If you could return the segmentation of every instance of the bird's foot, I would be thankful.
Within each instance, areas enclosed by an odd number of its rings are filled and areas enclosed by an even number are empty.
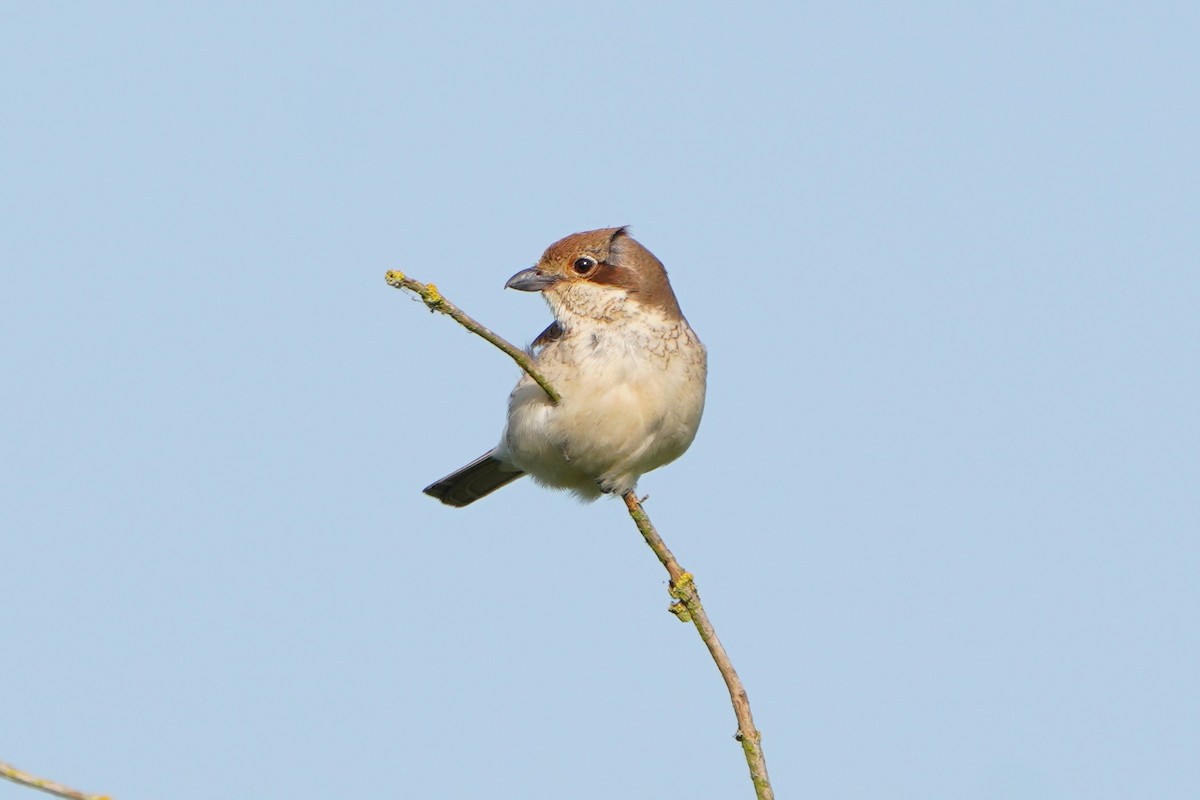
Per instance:
[[[621,496],[635,488],[635,484],[627,478],[629,476],[618,476],[614,477],[601,477],[595,481],[597,487],[602,494],[614,494]]]

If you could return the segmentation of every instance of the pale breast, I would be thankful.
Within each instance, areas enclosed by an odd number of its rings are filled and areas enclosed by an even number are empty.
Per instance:
[[[513,393],[504,444],[510,452],[513,463],[549,483],[563,485],[620,473],[639,474],[678,458],[692,442],[703,411],[706,364],[704,348],[685,322],[643,314],[635,318],[620,317],[601,324],[591,321],[570,326],[563,337],[544,346],[536,361],[563,398],[560,405],[552,407],[536,385],[526,377]]]

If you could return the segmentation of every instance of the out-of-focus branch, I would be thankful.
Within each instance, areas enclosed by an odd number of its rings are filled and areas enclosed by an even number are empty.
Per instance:
[[[7,779],[17,784],[37,789],[53,795],[71,800],[111,800],[107,796],[90,794],[76,790],[51,780],[40,778],[18,769],[6,763],[0,762],[0,777]]]

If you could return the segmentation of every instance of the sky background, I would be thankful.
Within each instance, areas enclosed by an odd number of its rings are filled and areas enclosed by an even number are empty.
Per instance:
[[[624,224],[666,263],[685,313],[710,350],[708,408],[696,443],[681,461],[641,479],[653,520],[697,584],[749,693],[780,798],[1194,798],[1200,796],[1200,234],[1200,7],[1193,3],[537,3],[4,3],[0,9],[0,213],[0,448],[0,760],[120,800],[305,797],[752,798],[727,694],[695,631],[667,614],[666,576],[616,500],[584,505],[524,481],[462,511],[441,506],[419,490],[494,445],[517,369],[504,356],[382,281],[388,268],[437,284],[452,300],[508,338],[525,344],[551,319],[540,298],[502,289],[550,243],[574,231]],[[35,795],[3,782],[0,800]]]

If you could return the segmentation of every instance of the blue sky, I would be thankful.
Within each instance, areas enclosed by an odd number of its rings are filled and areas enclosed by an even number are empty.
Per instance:
[[[1200,124],[1196,6],[1182,3],[646,4],[113,3],[8,5],[0,29],[4,102],[0,434],[0,598],[5,634],[0,760],[124,800],[234,796],[752,797],[723,686],[694,631],[666,614],[665,576],[616,501],[582,505],[523,481],[463,511],[444,508],[418,490],[496,443],[515,369],[502,355],[383,283],[393,267],[437,284],[453,300],[512,341],[528,342],[550,319],[540,299],[501,288],[554,240],[577,230],[624,224],[666,263],[683,309],[711,352],[707,414],[690,453],[640,482],[655,522],[697,584],[749,691],[778,796],[816,798],[1191,798],[1200,795],[1200,543],[1200,322]],[[0,799],[31,796],[4,783]]]

